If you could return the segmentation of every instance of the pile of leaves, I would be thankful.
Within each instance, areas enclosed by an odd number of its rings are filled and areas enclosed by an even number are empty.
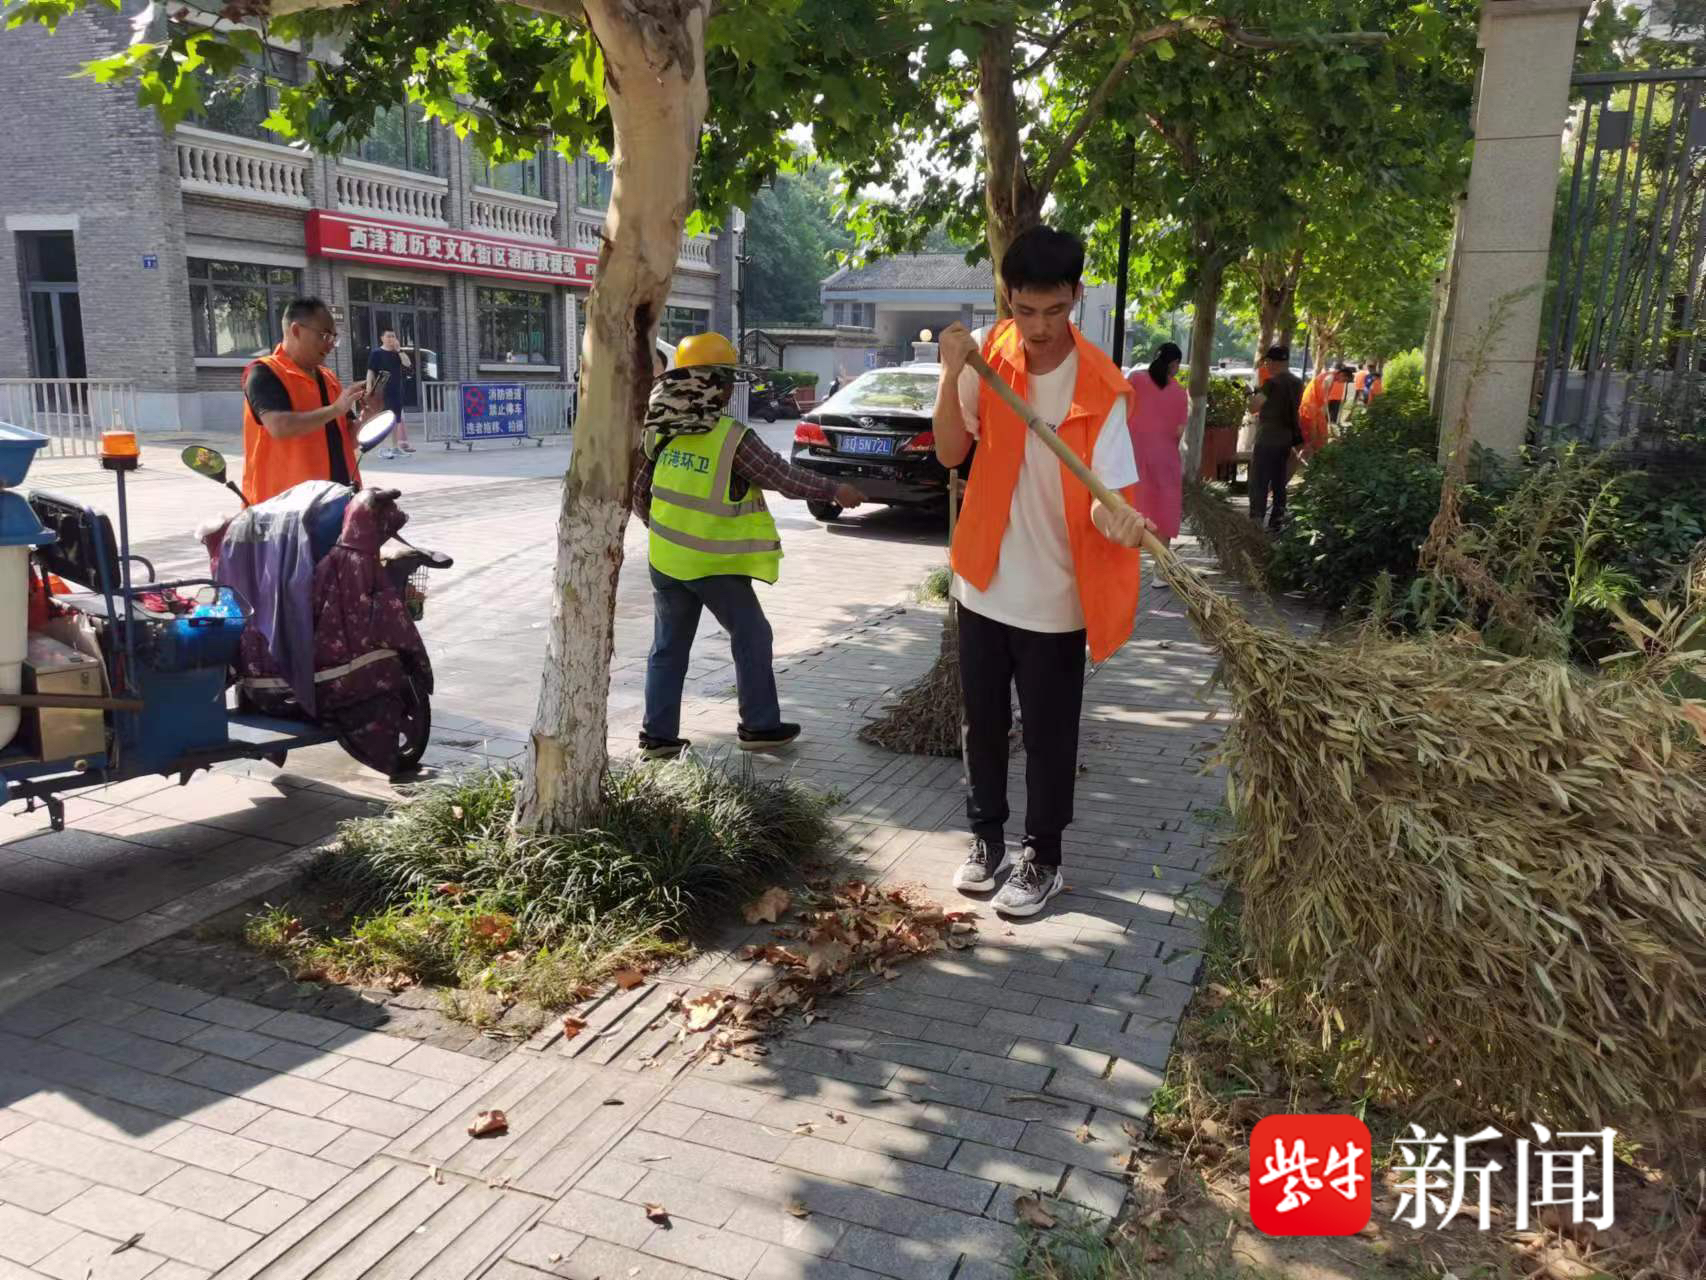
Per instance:
[[[807,1026],[818,1018],[820,1001],[898,977],[896,966],[912,958],[975,946],[978,937],[974,911],[944,909],[914,886],[877,887],[858,881],[810,886],[797,898],[781,887],[771,887],[744,908],[748,923],[775,923],[772,941],[741,948],[739,959],[765,961],[773,975],[742,990],[710,989],[679,1000],[676,1006],[677,1045],[690,1057],[708,1056],[714,1064],[728,1056],[757,1057],[767,1053],[762,1042],[797,1018]]]
[[[962,751],[961,732],[962,719],[957,614],[951,603],[944,624],[940,650],[931,670],[883,708],[882,713],[858,729],[859,740],[899,753],[959,757]]]
[[[1238,714],[1223,742],[1239,828],[1222,853],[1221,872],[1246,896],[1246,942],[1292,1014],[1346,1040],[1356,1070],[1439,1114],[1567,1115],[1588,1124],[1671,1115],[1706,1102],[1706,866],[1698,847],[1706,822],[1706,733],[1665,686],[1679,664],[1699,671],[1700,651],[1680,651],[1596,678],[1556,660],[1502,658],[1466,635],[1400,640],[1366,634],[1354,645],[1304,640],[1258,627],[1169,553],[1156,562],[1221,660],[1220,675]]]
[[[1206,482],[1194,476],[1186,476],[1183,482],[1183,509],[1190,526],[1200,541],[1210,547],[1222,570],[1255,590],[1266,591],[1268,587],[1267,563],[1270,552],[1268,536],[1261,527],[1230,503],[1223,486]]]

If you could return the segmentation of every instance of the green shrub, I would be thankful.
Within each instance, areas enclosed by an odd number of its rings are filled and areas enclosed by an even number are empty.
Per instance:
[[[1395,355],[1385,363],[1382,369],[1381,383],[1384,395],[1424,388],[1424,377],[1425,371],[1422,352],[1417,348]]]
[[[1425,390],[1418,383],[1401,391],[1386,390],[1369,404],[1358,409],[1343,428],[1344,433],[1375,447],[1400,452],[1418,450],[1431,456],[1436,452],[1439,436],[1438,421],[1427,401]]]
[[[1299,591],[1334,609],[1367,601],[1378,577],[1389,574],[1400,596],[1416,576],[1416,556],[1438,507],[1444,471],[1428,452],[1394,449],[1382,432],[1358,433],[1331,442],[1311,458],[1302,483],[1290,494],[1287,522],[1275,542],[1269,576],[1282,589]]]
[[[1208,390],[1208,410],[1205,425],[1210,428],[1235,428],[1240,425],[1247,409],[1250,389],[1242,379],[1215,377],[1210,379]]]

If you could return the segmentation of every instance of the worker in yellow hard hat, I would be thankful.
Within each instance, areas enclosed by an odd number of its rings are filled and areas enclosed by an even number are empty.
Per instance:
[[[772,632],[753,588],[753,581],[776,582],[782,553],[777,527],[764,501],[763,489],[852,509],[865,501],[861,492],[792,466],[764,443],[757,432],[725,413],[736,383],[738,354],[728,339],[714,332],[686,337],[676,349],[674,365],[655,378],[646,416],[645,459],[634,489],[634,510],[649,527],[649,571],[654,593],[654,641],[649,655],[640,750],[648,758],[673,758],[691,744],[680,736],[680,706],[691,649],[702,611],[707,608],[730,635],[739,703],[738,741],[742,750],[765,750],[791,743],[801,727],[782,720],[772,661]]]

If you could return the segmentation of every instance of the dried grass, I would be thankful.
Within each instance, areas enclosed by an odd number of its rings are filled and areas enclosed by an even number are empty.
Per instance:
[[[1271,548],[1267,534],[1255,522],[1231,505],[1222,487],[1189,475],[1183,482],[1183,509],[1192,529],[1200,540],[1209,546],[1223,571],[1256,590],[1266,592],[1268,588],[1267,564]]]
[[[1706,865],[1699,838],[1706,825],[1706,738],[1652,670],[1593,678],[1553,660],[1498,658],[1466,636],[1397,641],[1367,634],[1355,645],[1303,641],[1258,627],[1169,553],[1155,559],[1204,636],[1217,647],[1237,718],[1223,741],[1240,827],[1223,852],[1222,872],[1246,895],[1245,935],[1264,972],[1279,980],[1294,1014],[1317,1018],[1323,1037],[1339,1039],[1376,1086],[1401,1090],[1435,1113],[1568,1118],[1572,1125],[1664,1116],[1706,1102]]]
[[[939,655],[928,673],[884,707],[882,715],[868,722],[858,730],[859,740],[899,753],[952,757],[961,756],[962,707],[958,651],[957,615],[951,604],[945,619]]]

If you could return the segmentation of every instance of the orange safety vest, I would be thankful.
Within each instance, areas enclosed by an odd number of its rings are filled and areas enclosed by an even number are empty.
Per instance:
[[[979,387],[979,441],[952,542],[950,560],[953,571],[979,590],[987,590],[995,574],[1026,449],[1026,425],[988,386]],[[1101,535],[1091,523],[1092,495],[1062,464],[1064,510],[1079,598],[1085,616],[1091,660],[1104,662],[1131,634],[1140,589],[1141,557],[1139,550],[1117,545]],[[1106,354],[1090,344],[1074,326],[1078,366],[1070,411],[1056,433],[1088,467],[1091,463],[1096,437],[1117,402],[1130,394],[1130,388]],[[993,327],[982,352],[998,376],[1023,397],[1028,379],[1023,339],[1010,319]],[[1128,486],[1121,494],[1135,505],[1136,486]]]
[[[274,437],[261,423],[244,396],[244,454],[243,495],[251,505],[263,502],[304,481],[332,479],[326,435],[322,428],[287,440]],[[341,395],[342,387],[335,373],[322,365],[320,372],[325,380],[327,401],[323,401],[316,379],[287,356],[281,343],[271,355],[259,357],[244,370],[244,381],[255,366],[263,363],[277,375],[289,394],[292,411],[303,412],[317,409]],[[337,423],[349,474],[354,488],[361,488],[357,456],[347,418]]]
[[[1334,372],[1329,385],[1327,397],[1329,402],[1338,402],[1344,400],[1346,393],[1347,379]]]

